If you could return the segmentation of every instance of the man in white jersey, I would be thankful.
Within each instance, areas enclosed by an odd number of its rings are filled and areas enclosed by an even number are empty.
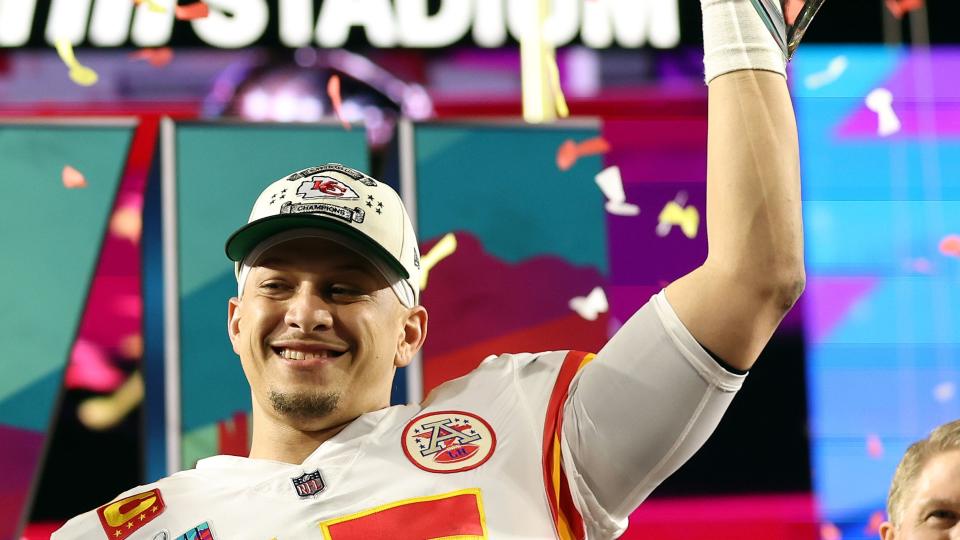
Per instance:
[[[252,389],[253,444],[248,458],[219,456],[199,461],[196,468],[126,492],[113,501],[68,522],[54,538],[286,540],[296,539],[555,538],[614,538],[625,530],[629,514],[710,436],[749,369],[804,286],[797,135],[782,55],[748,0],[704,0],[705,61],[709,94],[708,216],[709,254],[703,265],[669,285],[639,310],[596,355],[570,351],[489,356],[470,374],[437,387],[422,403],[389,407],[391,381],[397,368],[409,365],[427,335],[427,312],[419,303],[419,253],[411,224],[396,192],[366,175],[334,163],[296,172],[268,186],[257,199],[249,220],[227,243],[228,257],[237,262],[238,296],[229,301],[228,333]]]

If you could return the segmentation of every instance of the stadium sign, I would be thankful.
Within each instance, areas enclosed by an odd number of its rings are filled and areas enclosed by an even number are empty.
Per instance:
[[[76,45],[100,47],[155,47],[180,44],[180,29],[174,39],[174,24],[188,24],[193,33],[188,43],[223,48],[236,48],[258,45],[337,48],[355,44],[357,31],[363,35],[363,44],[379,47],[438,48],[463,42],[494,48],[518,39],[527,20],[526,9],[531,0],[242,0],[208,0],[210,16],[186,22],[176,20],[172,7],[176,0],[52,0],[38,4],[37,0],[0,0],[0,47],[43,46],[63,37]],[[680,43],[679,0],[552,0],[551,13],[544,28],[549,40],[558,46],[578,42],[592,48],[649,46],[672,49]]]

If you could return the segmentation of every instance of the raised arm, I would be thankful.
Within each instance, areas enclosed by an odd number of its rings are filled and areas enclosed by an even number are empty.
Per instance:
[[[666,290],[667,297],[683,324],[702,345],[735,368],[746,370],[751,367],[784,316],[798,298],[804,288],[803,245],[798,142],[794,115],[785,79],[781,74],[759,70],[737,70],[718,76],[709,83],[707,206],[708,257],[703,265],[669,285]]]
[[[625,529],[630,514],[661,482],[683,464],[711,435],[745,377],[732,371],[749,369],[803,289],[804,281],[798,145],[795,121],[786,83],[784,57],[748,0],[703,0],[705,63],[709,92],[707,207],[708,258],[700,267],[672,283],[632,316],[572,381],[563,413],[561,444],[564,470],[586,530],[599,537],[614,537]]]

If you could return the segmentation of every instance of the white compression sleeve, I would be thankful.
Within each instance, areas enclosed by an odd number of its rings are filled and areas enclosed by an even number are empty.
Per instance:
[[[728,72],[746,69],[756,69],[776,72],[786,77],[785,60],[781,51],[762,20],[749,0],[701,0],[703,24],[705,79],[707,84],[716,77]]]
[[[709,437],[746,377],[728,372],[707,353],[683,325],[662,291],[624,324],[590,363],[584,367],[571,384],[568,400],[565,405],[561,445],[565,469],[578,508],[588,529],[598,537],[615,537],[625,529],[629,514],[667,477],[683,464]]]

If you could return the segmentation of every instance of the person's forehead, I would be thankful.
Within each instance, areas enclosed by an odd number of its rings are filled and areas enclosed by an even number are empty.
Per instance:
[[[914,485],[914,500],[917,506],[923,506],[931,502],[949,502],[960,505],[960,450],[953,450],[932,456],[924,465]]]

